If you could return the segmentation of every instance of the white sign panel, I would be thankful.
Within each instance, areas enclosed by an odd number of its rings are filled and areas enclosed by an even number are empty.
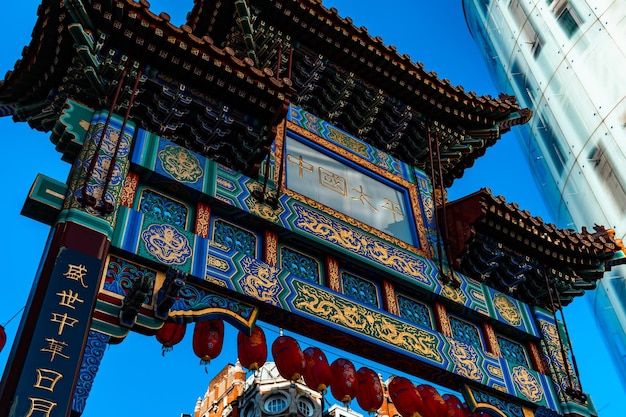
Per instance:
[[[286,186],[290,189],[364,223],[414,246],[415,242],[405,192],[366,174],[356,167],[333,158],[293,138],[287,137],[285,143]]]

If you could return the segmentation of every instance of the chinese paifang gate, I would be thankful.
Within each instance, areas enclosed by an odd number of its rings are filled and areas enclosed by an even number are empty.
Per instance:
[[[0,85],[1,111],[37,130],[48,131],[62,159],[73,165],[67,183],[39,175],[24,206],[24,214],[51,226],[51,237],[1,383],[0,415],[80,416],[85,406],[95,361],[109,343],[121,343],[131,330],[152,336],[168,322],[195,326],[198,333],[213,338],[220,328],[198,324],[220,319],[248,334],[262,321],[311,338],[351,354],[356,354],[458,392],[470,411],[505,417],[596,415],[590,399],[582,392],[566,333],[556,313],[595,283],[611,265],[625,261],[622,248],[610,229],[560,230],[484,189],[452,203],[445,200],[445,190],[508,130],[529,120],[533,112],[520,108],[512,96],[479,96],[454,86],[316,0],[196,0],[184,26],[172,25],[167,14],[154,15],[145,0],[42,1],[30,44]]]

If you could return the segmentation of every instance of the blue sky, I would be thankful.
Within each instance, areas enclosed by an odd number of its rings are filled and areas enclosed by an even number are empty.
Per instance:
[[[155,338],[132,334],[122,344],[109,347],[88,402],[85,417],[102,416],[113,410],[118,415],[178,416],[181,412],[192,413],[196,399],[203,395],[211,377],[226,363],[236,361],[235,330],[227,325],[226,344],[221,356],[211,364],[207,374],[191,350],[191,327],[185,340],[164,357]],[[370,34],[381,36],[386,44],[392,44],[432,71],[469,91],[497,96],[498,92],[491,82],[481,57],[466,28],[460,0],[445,0],[441,1],[389,0],[383,3],[371,0],[324,0],[325,7],[336,7],[342,16],[350,16],[357,26],[366,26]],[[33,131],[24,123],[16,124],[9,118],[0,118],[0,141],[6,145],[0,166],[3,188],[3,203],[0,210],[4,222],[4,239],[0,240],[0,249],[4,262],[4,269],[0,279],[5,296],[0,311],[0,325],[4,323],[25,304],[48,232],[50,227],[19,215],[20,210],[37,172],[64,181],[70,166],[61,161],[47,134]],[[548,221],[551,217],[540,199],[513,134],[507,134],[450,189],[450,198],[455,199],[485,187]],[[606,349],[596,330],[587,301],[578,300],[566,309],[566,316],[585,392],[590,392],[601,417],[621,417],[624,413],[620,406],[626,402],[626,396],[608,359]],[[13,68],[14,63],[21,55],[22,48],[29,43],[39,0],[22,0],[6,4],[0,17],[0,38],[5,39],[0,56],[0,75]],[[167,11],[175,22],[181,22],[192,4],[192,0],[151,0],[153,12]],[[7,326],[8,343],[0,355],[0,370],[4,368],[19,321],[19,316]],[[275,329],[267,329],[269,340],[276,337]],[[385,378],[393,371],[379,368]],[[329,355],[340,353],[330,350]]]

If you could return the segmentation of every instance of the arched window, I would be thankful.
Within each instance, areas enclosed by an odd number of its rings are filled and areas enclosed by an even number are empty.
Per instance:
[[[278,394],[274,394],[268,397],[267,397],[264,403],[264,409],[267,413],[272,414],[277,414],[283,412],[287,408],[288,404],[288,399],[284,395]]]

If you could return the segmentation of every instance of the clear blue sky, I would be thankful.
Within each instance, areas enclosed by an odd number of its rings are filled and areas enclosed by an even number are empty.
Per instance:
[[[227,325],[226,344],[221,356],[210,365],[208,375],[191,350],[191,327],[184,341],[164,357],[155,338],[132,334],[122,344],[109,346],[86,408],[85,417],[97,417],[107,415],[112,411],[121,416],[149,415],[154,417],[177,416],[184,412],[192,413],[197,398],[202,396],[211,377],[226,363],[236,361],[235,341],[236,331]],[[389,0],[385,2],[369,0],[323,0],[326,7],[336,7],[342,16],[351,16],[356,25],[368,27],[369,34],[381,36],[386,44],[391,44],[440,76],[477,93],[497,96],[478,51],[467,30],[460,0],[425,1],[405,0]],[[6,147],[0,166],[3,194],[0,212],[4,221],[4,238],[0,242],[4,266],[0,280],[5,297],[0,308],[0,325],[4,323],[25,304],[49,228],[18,214],[37,172],[64,181],[70,166],[60,160],[46,134],[32,131],[26,124],[14,124],[10,118],[0,118],[0,139]],[[513,134],[508,134],[456,182],[450,193],[450,198],[455,199],[485,187],[549,221],[550,216],[538,195]],[[584,390],[590,392],[601,417],[622,417],[626,396],[608,359],[606,349],[596,330],[587,302],[579,300],[566,309],[566,316],[582,378]],[[38,0],[7,2],[0,17],[0,38],[4,39],[0,56],[0,75],[11,69],[30,39],[30,34],[35,21]],[[192,4],[192,0],[151,0],[153,12],[167,11],[175,22],[181,22]],[[0,355],[0,369],[4,369],[13,338],[18,326],[19,316],[7,326],[8,343]],[[392,371],[379,368],[386,379]],[[277,335],[271,331],[267,337],[273,340]]]

